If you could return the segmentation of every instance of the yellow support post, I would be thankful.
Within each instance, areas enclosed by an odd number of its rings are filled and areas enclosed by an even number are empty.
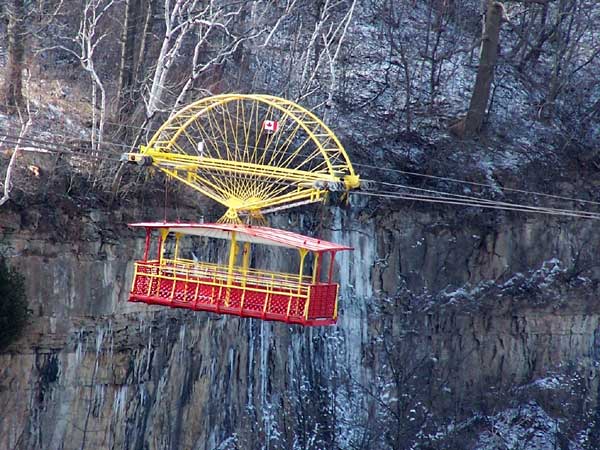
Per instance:
[[[336,320],[338,316],[338,287],[336,286],[335,302],[334,309],[333,319]]]
[[[159,262],[159,266],[162,266],[164,253],[165,242],[167,237],[170,231],[166,228],[161,228],[160,230],[161,238],[160,245]]]
[[[315,257],[313,265],[313,267],[312,284],[316,284],[319,270],[320,270],[320,261],[321,253],[315,253]]]
[[[300,259],[300,263],[298,279],[297,297],[298,299],[301,293],[302,283],[304,264],[305,258],[308,253],[308,250],[304,249],[299,249]],[[292,301],[292,296],[290,296],[290,299],[288,303],[287,314],[287,318],[288,316],[289,318]]]
[[[228,285],[232,282],[233,271],[237,254],[237,233],[232,231],[229,256],[228,269]]]
[[[134,273],[132,279],[131,288],[130,292],[133,292],[135,288],[135,283],[136,279],[139,275],[138,270],[138,262],[135,262],[134,265]]]
[[[311,295],[312,286],[309,286],[307,299],[306,300],[304,311],[304,319],[307,320],[308,320],[309,307]]]
[[[244,242],[243,249],[242,265],[244,278],[244,284],[246,281],[246,275],[249,267],[250,257],[251,243],[249,242]]]
[[[171,268],[172,276],[172,285],[171,289],[170,298],[171,302],[174,299],[177,281],[177,271],[175,267]]]
[[[243,288],[241,300],[240,307],[243,310],[246,292],[245,288],[247,281],[247,274],[249,266],[250,261],[250,257],[251,243],[249,242],[244,242],[243,246],[242,265],[242,290]]]
[[[177,261],[179,253],[179,247],[180,239],[182,235],[181,233],[175,233],[175,237],[176,239],[175,243],[174,258],[172,258],[176,261]]]
[[[267,283],[267,286],[265,299],[265,303],[263,307],[263,318],[265,317],[270,305],[270,301],[272,297],[273,293],[273,287],[275,283],[275,274],[271,274],[271,279],[270,283]]]
[[[300,264],[298,280],[299,285],[298,286],[298,294],[300,294],[303,276],[304,264],[305,259],[308,253],[308,250],[304,249],[299,249],[300,257]]]
[[[237,253],[237,233],[232,231],[231,238],[231,242],[230,247],[228,267],[227,284],[227,288],[225,305],[229,307],[229,303],[231,292],[231,288],[233,285],[233,277],[234,267],[236,259]]]

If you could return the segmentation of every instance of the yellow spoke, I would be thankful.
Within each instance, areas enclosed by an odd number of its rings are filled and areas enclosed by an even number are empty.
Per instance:
[[[209,145],[214,149],[215,153],[214,157],[222,158],[219,148],[218,142],[213,139],[209,139],[208,133],[205,129],[205,127],[201,126],[196,119],[193,123],[195,126],[194,128],[198,131],[202,138],[204,143],[205,151],[210,155]]]
[[[343,183],[349,188],[358,187],[359,181],[345,151],[337,138],[317,116],[297,104],[272,96],[261,95],[223,94],[200,100],[184,108],[159,128],[142,153],[152,157],[154,165],[165,173],[234,210],[269,209],[274,206],[280,208],[300,201],[319,201],[325,196],[319,181]],[[278,129],[272,133],[263,129],[265,119],[277,121]]]
[[[225,152],[224,156],[220,156],[225,160],[232,160],[231,154],[227,141],[224,136],[223,131],[218,125],[218,119],[214,118],[211,110],[206,116],[207,122],[208,122],[215,142],[220,143],[225,147]],[[230,186],[229,189],[233,191],[232,187],[232,183],[227,179],[226,174],[228,174],[224,171],[222,171],[223,177],[222,183]],[[221,137],[220,141],[217,136],[217,131]],[[233,192],[230,193],[233,194]]]
[[[214,149],[216,154],[214,157],[221,159],[221,155],[218,147],[218,143],[213,139],[208,139],[208,135],[204,128],[199,125],[197,121],[194,121],[195,126],[195,130],[197,130],[203,140],[204,144],[204,155],[198,155],[201,157],[207,157],[211,156],[211,152],[208,148],[208,143]],[[213,177],[218,184],[220,180],[227,181],[227,174],[224,170],[220,170],[215,173]],[[221,181],[219,184],[225,188],[226,185]]]
[[[277,159],[279,154],[284,155],[287,148],[288,147],[284,145],[280,145],[280,141],[284,135],[288,135],[284,140],[284,144],[290,145],[289,144],[294,138],[297,133],[300,129],[300,124],[296,124],[295,127],[290,130],[286,130],[287,126],[288,120],[291,120],[289,116],[285,116],[282,120],[281,127],[281,131],[277,133],[277,139],[274,145],[274,148],[267,163],[268,165],[272,165],[275,160]],[[266,156],[266,151],[264,152],[265,156]]]
[[[288,153],[287,150],[294,139],[296,135],[301,128],[301,124],[297,123],[295,127],[288,137],[286,139],[284,142],[283,146],[281,146],[279,153],[283,156],[284,156]],[[276,154],[274,153],[269,160],[267,164],[268,165],[273,165],[275,164],[275,160]]]
[[[307,144],[312,143],[311,139],[307,137],[303,143],[296,148],[293,152],[289,153],[287,159],[281,161],[277,161],[275,165],[279,167],[288,167],[295,159],[300,152]],[[320,150],[318,148],[312,152],[320,155]]]

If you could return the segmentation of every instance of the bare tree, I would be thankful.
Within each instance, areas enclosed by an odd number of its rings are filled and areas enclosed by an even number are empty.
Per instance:
[[[118,77],[118,86],[116,95],[117,101],[117,106],[119,113],[127,114],[131,109],[133,99],[131,93],[134,82],[134,73],[135,69],[134,62],[137,33],[137,26],[141,13],[141,0],[125,0],[125,16],[121,36],[121,53]],[[151,10],[152,2],[149,2],[148,10]]]
[[[522,19],[512,29],[518,34],[519,38],[513,50],[513,57],[517,57],[520,53],[518,66],[521,73],[527,64],[537,65],[544,46],[551,34],[547,26],[549,14],[549,3],[544,1],[539,8],[532,8],[527,5],[521,4],[517,6],[528,8],[518,14]]]
[[[554,54],[552,59],[551,72],[547,93],[540,114],[541,118],[548,119],[553,116],[557,99],[566,86],[571,83],[574,75],[600,55],[600,47],[596,46],[588,51],[581,45],[585,41],[590,28],[594,26],[596,17],[588,15],[588,11],[593,10],[595,5],[575,0],[559,0],[557,8],[552,36],[554,44]]]
[[[100,44],[109,34],[108,30],[102,30],[100,24],[103,19],[107,18],[111,9],[115,5],[115,0],[85,0],[78,30],[76,36],[63,36],[62,39],[76,45],[74,50],[71,45],[60,44],[41,50],[63,50],[75,56],[79,61],[82,67],[88,74],[91,80],[92,120],[91,142],[92,150],[98,152],[102,144],[107,111],[107,94],[105,85],[96,68],[97,57],[96,52]]]
[[[209,6],[201,10],[201,2],[197,0],[190,1],[182,0],[176,0],[172,5],[169,0],[165,0],[164,9],[164,21],[165,29],[158,57],[155,64],[155,68],[151,83],[148,89],[148,95],[144,100],[146,108],[146,116],[147,120],[151,119],[157,111],[165,110],[168,106],[165,101],[165,93],[170,72],[178,58],[180,50],[186,37],[194,28],[196,21],[202,20],[209,11]]]
[[[410,63],[407,46],[402,38],[398,34],[398,30],[402,29],[401,24],[403,18],[400,13],[400,9],[396,7],[393,0],[390,0],[385,3],[382,11],[385,25],[385,31],[387,40],[390,46],[390,65],[394,65],[401,68],[405,94],[404,102],[405,118],[405,128],[408,133],[412,132],[413,116],[412,106],[413,96],[413,77],[412,75],[413,67]]]
[[[106,113],[106,90],[103,82],[98,74],[95,65],[95,52],[98,46],[107,35],[107,32],[99,34],[99,22],[114,4],[114,0],[88,0],[85,5],[78,34],[76,40],[79,46],[79,52],[77,55],[84,69],[89,75],[92,81],[92,126],[91,143],[94,150],[98,151],[102,142],[104,130]],[[98,119],[96,115],[98,107],[100,113]],[[99,105],[98,102],[98,90],[100,93]]]
[[[540,84],[547,90],[544,99],[539,103],[538,117],[544,120],[554,119],[561,110],[560,99],[562,93],[568,91],[576,95],[583,93],[583,102],[570,100],[570,104],[588,103],[584,100],[591,97],[585,90],[592,80],[598,78],[593,75],[598,70],[593,67],[600,57],[600,48],[596,36],[595,27],[600,17],[600,8],[598,2],[591,0],[559,0],[555,1],[533,0],[513,0],[510,4],[510,14],[515,18],[510,24],[511,40],[514,44],[508,58],[516,64],[521,75],[528,83]],[[568,108],[568,115],[573,115],[572,108]]]
[[[152,121],[157,113],[173,114],[189,97],[193,89],[197,88],[202,76],[233,58],[242,43],[260,38],[267,42],[275,31],[266,19],[274,5],[270,2],[263,0],[250,4],[234,1],[222,1],[212,0],[205,2],[198,0],[177,0],[173,2],[165,0],[164,7],[164,31],[158,43],[160,49],[155,60],[146,65],[154,69],[143,82],[145,113],[144,129]],[[251,16],[248,26],[244,27],[235,26],[241,21],[246,21],[247,15]],[[141,132],[134,141],[134,147],[141,137]],[[146,47],[144,43],[140,48],[140,56]],[[189,58],[182,64],[185,54]],[[273,27],[280,25],[278,20]],[[182,78],[177,72],[185,74]]]
[[[151,0],[143,2],[144,12],[144,18],[142,28],[140,35],[139,44],[137,52],[137,56],[134,67],[134,81],[136,89],[139,87],[143,80],[146,67],[146,59],[151,40],[155,22],[154,17],[156,10],[158,0]]]
[[[501,25],[506,19],[504,11],[504,6],[499,2],[492,0],[486,0],[486,11],[481,46],[480,61],[475,83],[472,93],[468,111],[466,117],[451,127],[451,131],[460,138],[471,136],[477,134],[480,130],[483,124],[490,96],[492,82],[498,54],[498,49]]]
[[[314,19],[313,29],[301,51],[299,57],[290,59],[289,63],[293,68],[301,67],[301,71],[291,70],[296,76],[291,78],[291,86],[296,86],[297,92],[293,97],[299,101],[314,94],[323,88],[318,78],[323,75],[320,70],[325,66],[329,79],[328,87],[324,89],[327,94],[327,101],[331,102],[338,84],[337,69],[337,63],[340,55],[340,51],[356,8],[356,0],[349,2],[338,2],[330,0],[324,0],[316,3],[317,9]],[[296,31],[302,33],[302,27]]]
[[[228,12],[219,2],[215,2],[215,7],[210,9],[204,17],[197,19],[195,32],[196,38],[190,72],[174,103],[172,115],[182,106],[191,90],[201,75],[211,68],[223,64],[225,60],[235,54],[240,45],[245,41],[255,39],[267,32],[266,28],[260,26],[254,27],[246,34],[235,34],[234,22],[245,16],[243,7]],[[210,39],[215,39],[215,34],[220,34],[222,44],[218,51],[208,57],[204,62],[201,58],[202,50],[206,47]]]
[[[9,19],[8,30],[8,55],[7,70],[2,95],[7,112],[13,113],[23,106],[22,81],[22,75],[24,62],[25,16],[25,7],[24,0],[13,0],[6,3],[6,10]]]
[[[31,126],[32,117],[29,100],[27,101],[25,107],[25,111],[18,110],[20,122],[20,128],[18,137],[8,165],[4,181],[3,195],[0,199],[0,206],[5,204],[9,200],[12,187],[13,176],[13,172],[15,169],[17,159],[22,147],[22,143]],[[31,76],[30,72],[26,82],[26,91],[28,90],[29,82]]]
[[[435,359],[433,353],[415,354],[414,331],[409,329],[402,330],[402,325],[389,323],[394,318],[385,316],[382,320],[384,324],[377,329],[368,350],[370,365],[376,369],[372,381],[366,384],[348,374],[349,390],[356,392],[356,398],[364,398],[365,413],[354,418],[355,422],[352,426],[366,431],[357,435],[358,441],[354,443],[353,448],[365,449],[370,448],[394,449],[399,448],[418,448],[427,442],[427,433],[422,432],[433,424],[434,418],[431,413],[432,398],[446,380],[435,380]]]

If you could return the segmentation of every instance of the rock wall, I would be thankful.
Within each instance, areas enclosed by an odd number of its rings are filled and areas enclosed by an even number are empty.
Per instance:
[[[126,303],[131,274],[131,261],[142,254],[143,238],[123,225],[148,213],[134,210],[78,212],[64,207],[3,210],[0,216],[4,251],[26,276],[33,315],[24,336],[0,355],[0,406],[9,413],[0,415],[0,449],[268,449],[399,448],[397,443],[437,442],[438,448],[453,448],[457,424],[462,423],[464,448],[472,448],[485,426],[471,418],[508,406],[508,399],[497,393],[528,386],[551,375],[583,374],[573,405],[555,413],[570,424],[562,428],[570,443],[581,430],[589,429],[581,445],[588,443],[597,401],[599,310],[595,284],[582,275],[594,276],[593,255],[598,234],[590,223],[537,217],[477,215],[469,212],[412,210],[400,203],[374,216],[367,215],[365,205],[326,216],[318,228],[323,237],[354,246],[354,252],[341,255],[337,269],[341,286],[341,312],[338,326],[316,329]],[[292,215],[276,219],[274,225],[298,230],[317,229],[310,216]],[[553,259],[561,261],[549,264],[533,285],[527,271]],[[522,399],[538,398],[519,390]],[[573,266],[582,273],[565,270]]]

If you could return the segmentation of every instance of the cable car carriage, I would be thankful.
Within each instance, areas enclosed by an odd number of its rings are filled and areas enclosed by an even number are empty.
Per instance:
[[[223,94],[201,99],[185,107],[169,118],[139,152],[123,154],[122,160],[144,167],[151,167],[199,192],[224,206],[227,211],[218,224],[190,223],[137,223],[132,226],[146,228],[146,242],[143,260],[136,261],[130,301],[184,308],[307,325],[328,325],[336,322],[338,285],[332,282],[336,252],[351,249],[345,246],[281,230],[260,226],[243,225],[242,216],[247,221],[260,220],[268,213],[296,206],[325,201],[331,191],[347,192],[360,186],[360,181],[342,145],[334,134],[316,115],[297,104],[274,96],[259,94]],[[298,254],[295,270],[286,273],[252,267],[252,254],[257,246],[285,247]],[[203,262],[185,255],[183,239],[193,238],[229,240],[229,250],[221,261],[208,261],[207,251]]]
[[[136,262],[130,297],[131,301],[270,320],[313,326],[334,324],[337,320],[338,306],[338,285],[333,282],[334,257],[337,252],[352,248],[286,231],[266,227],[235,224],[171,223],[135,223],[130,226],[146,228],[146,238],[143,259]],[[297,273],[283,273],[251,267],[252,253],[256,246],[275,246],[298,250]],[[200,261],[193,253],[191,258],[182,256],[183,240],[189,236],[229,240],[227,263]],[[174,242],[171,256],[166,254],[165,248],[169,240]],[[309,260],[313,263],[310,272],[306,273]]]

